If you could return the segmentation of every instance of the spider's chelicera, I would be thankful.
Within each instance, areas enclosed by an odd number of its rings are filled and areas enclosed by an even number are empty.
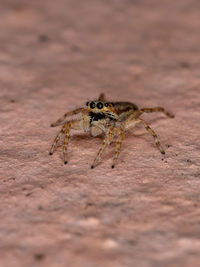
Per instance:
[[[53,127],[60,125],[63,125],[60,132],[59,132],[54,141],[50,151],[50,155],[52,155],[62,134],[64,135],[63,150],[64,163],[67,164],[67,148],[71,134],[71,129],[78,130],[90,131],[92,136],[97,136],[103,133],[105,136],[103,143],[96,156],[90,168],[94,168],[98,163],[101,158],[102,154],[107,146],[113,141],[114,137],[117,137],[115,154],[113,159],[112,168],[114,168],[120,153],[121,149],[121,145],[124,138],[125,131],[130,130],[128,129],[135,127],[138,123],[142,124],[145,128],[153,137],[156,145],[159,150],[163,155],[165,152],[159,141],[157,136],[153,129],[147,124],[148,123],[139,117],[144,113],[162,112],[169,117],[173,119],[174,115],[168,112],[162,107],[147,108],[143,108],[139,109],[135,104],[128,102],[109,102],[105,100],[105,95],[101,93],[97,101],[86,102],[86,107],[80,108],[70,112],[65,113],[61,118],[51,125]],[[75,115],[79,113],[82,115],[80,119],[65,121],[66,117]]]

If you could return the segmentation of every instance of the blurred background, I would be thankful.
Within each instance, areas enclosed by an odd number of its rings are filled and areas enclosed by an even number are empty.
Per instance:
[[[79,267],[108,266],[137,266],[141,267],[156,266],[199,266],[200,259],[199,196],[199,162],[200,44],[200,0],[183,0],[179,1],[167,0],[45,0],[41,1],[9,0],[0,0],[0,162],[0,196],[1,200],[0,217],[0,260],[1,266],[75,266]],[[102,91],[110,101],[131,101],[142,107],[162,106],[175,114],[175,119],[171,120],[160,114],[146,115],[146,119],[156,131],[167,152],[165,157],[161,157],[154,145],[152,138],[141,128],[127,135],[118,165],[115,170],[110,169],[114,146],[109,149],[99,166],[91,172],[90,166],[102,142],[102,138],[92,138],[88,135],[76,135],[69,149],[69,165],[63,166],[61,146],[52,158],[47,155],[54,137],[59,130],[50,128],[50,124],[66,112],[82,106],[88,100],[96,99]]]

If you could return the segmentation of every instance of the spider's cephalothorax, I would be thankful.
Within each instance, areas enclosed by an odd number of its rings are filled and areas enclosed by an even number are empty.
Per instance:
[[[173,118],[174,116],[161,107],[149,108],[143,108],[139,109],[135,104],[127,102],[107,102],[105,99],[104,94],[101,94],[98,99],[94,101],[86,102],[86,108],[79,108],[71,112],[68,112],[50,126],[54,127],[63,124],[62,128],[56,137],[50,151],[50,155],[52,155],[62,134],[66,135],[65,136],[63,146],[64,163],[67,164],[67,147],[71,134],[71,129],[79,130],[90,131],[92,136],[96,136],[105,133],[105,138],[101,147],[91,167],[92,169],[96,166],[100,159],[103,152],[108,144],[112,142],[115,136],[117,136],[117,140],[116,149],[113,161],[112,167],[113,169],[120,153],[121,149],[122,140],[124,139],[124,132],[129,129],[140,123],[144,126],[147,131],[153,136],[156,145],[162,154],[165,154],[164,150],[159,142],[156,134],[152,128],[142,119],[140,117],[144,112],[148,113],[153,112],[162,112],[169,117]],[[83,114],[80,120],[72,120],[65,122],[66,117],[74,115],[79,113]]]

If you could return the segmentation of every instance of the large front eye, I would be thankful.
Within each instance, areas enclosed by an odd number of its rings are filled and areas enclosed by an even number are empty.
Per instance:
[[[95,108],[95,102],[91,102],[90,105],[91,110],[92,109]]]
[[[97,108],[100,109],[104,108],[103,107],[103,103],[99,102],[97,104]]]

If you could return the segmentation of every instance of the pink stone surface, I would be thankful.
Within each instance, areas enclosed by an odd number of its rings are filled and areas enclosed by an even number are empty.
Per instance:
[[[200,0],[163,1],[157,0],[60,0],[26,1],[0,0],[0,11],[0,167],[0,267],[60,266],[75,267],[125,266],[152,267],[195,267],[200,266],[200,167],[199,159],[200,143],[200,34]],[[164,158],[155,147],[152,137],[141,127],[137,127],[126,135],[119,161],[115,169],[110,168],[114,147],[114,143],[106,150],[102,162],[92,171],[90,166],[102,142],[100,137],[95,138],[80,133],[72,139],[69,148],[69,165],[63,165],[61,145],[52,157],[48,156],[49,149],[59,128],[49,128],[50,124],[67,111],[83,105],[86,101],[97,97],[103,91],[109,100],[129,100],[142,107],[163,106],[176,115],[175,119],[169,119],[161,114],[147,114],[143,116],[157,133],[166,151]]]

